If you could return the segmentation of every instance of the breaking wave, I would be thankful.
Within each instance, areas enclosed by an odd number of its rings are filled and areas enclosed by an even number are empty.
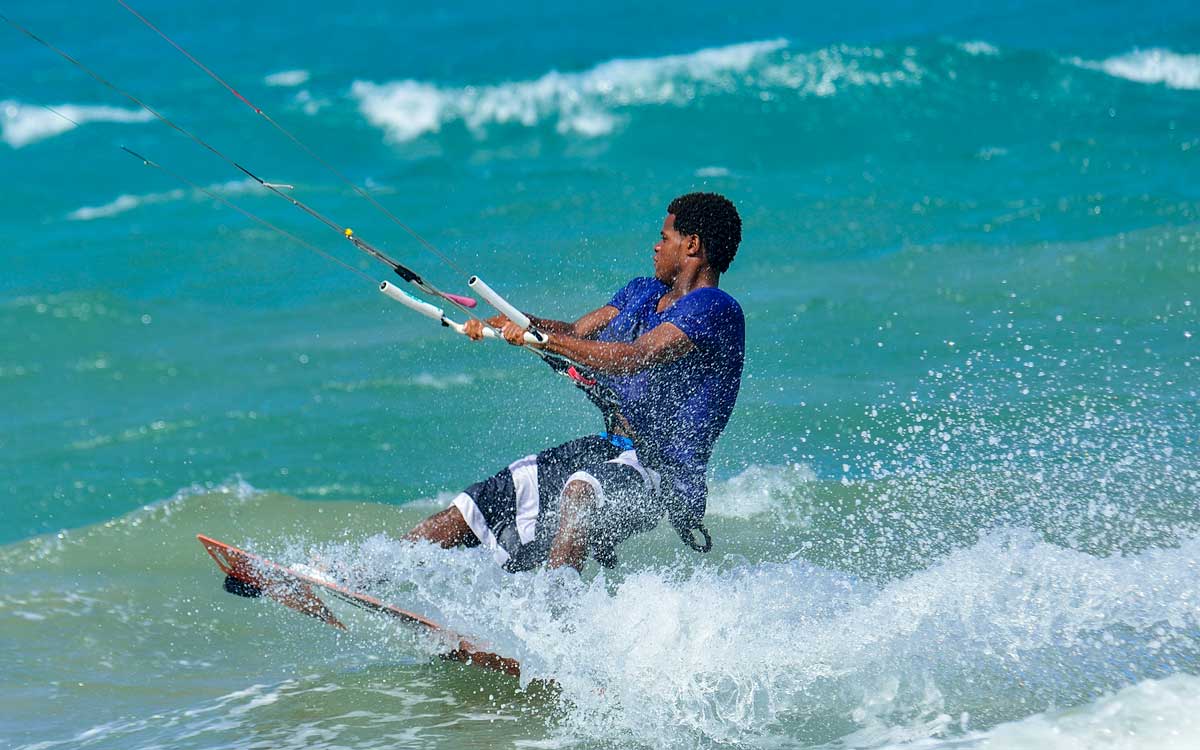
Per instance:
[[[406,142],[458,122],[478,137],[490,126],[511,125],[530,127],[551,123],[559,133],[590,137],[612,134],[622,120],[621,110],[636,106],[683,106],[700,97],[717,93],[751,95],[765,100],[789,92],[805,96],[831,96],[848,87],[905,85],[919,81],[923,73],[909,48],[896,55],[872,48],[841,45],[804,53],[793,51],[784,38],[703,49],[689,54],[637,59],[613,59],[581,72],[549,72],[533,80],[449,87],[422,81],[406,80],[383,83],[357,80],[350,90],[364,116],[393,142]]]
[[[748,519],[757,516],[769,515],[780,521],[786,520],[804,506],[802,495],[809,483],[816,481],[816,475],[810,467],[797,463],[784,466],[765,466],[753,465],[727,480],[710,484],[707,514],[716,517],[738,519]]]
[[[1012,528],[994,533],[909,577],[883,586],[797,559],[780,563],[735,562],[683,570],[641,570],[623,578],[586,581],[548,571],[525,577],[505,576],[478,556],[400,545],[380,535],[358,544],[326,546],[327,559],[341,560],[367,575],[400,576],[405,601],[455,627],[478,634],[523,663],[523,679],[552,678],[561,690],[560,739],[599,738],[614,745],[667,746],[845,740],[854,747],[878,747],[899,741],[971,737],[974,732],[1029,716],[1031,708],[1078,704],[1146,678],[1159,678],[1195,661],[1200,594],[1195,575],[1200,547],[1194,537],[1175,549],[1151,550],[1135,556],[1099,557],[1045,543],[1034,533]],[[812,718],[846,716],[845,725],[817,727]]]
[[[360,580],[372,593],[481,639],[523,663],[523,685],[548,677],[558,686],[544,727],[555,744],[654,747],[825,745],[876,748],[917,741],[928,746],[1037,747],[1021,739],[1060,730],[1083,737],[1183,705],[1190,678],[1178,676],[1200,664],[1196,635],[1200,630],[1200,537],[1184,536],[1176,547],[1102,557],[1048,543],[1037,533],[1021,528],[999,529],[903,578],[882,583],[793,556],[773,562],[732,555],[661,566],[643,564],[582,580],[571,571],[538,571],[513,577],[490,563],[483,549],[451,551],[395,541],[398,534],[429,508],[299,502],[235,481],[185,488],[171,498],[97,526],[21,542],[0,550],[0,563],[17,572],[34,568],[68,579],[90,571],[79,602],[63,602],[53,587],[13,588],[0,603],[0,624],[9,629],[73,627],[83,607],[90,618],[121,623],[138,645],[127,650],[158,670],[202,653],[212,663],[295,664],[299,674],[323,673],[336,683],[385,654],[398,669],[424,663],[442,647],[390,622],[362,616],[336,642],[329,631],[269,602],[247,602],[220,594],[218,575],[190,536],[199,529],[289,564],[318,558]],[[714,488],[728,516],[751,517],[779,500],[737,502],[720,496],[785,494],[812,483],[805,468],[759,467]],[[224,728],[196,721],[194,704],[168,713],[215,744],[238,739]],[[141,720],[109,729],[133,746],[145,744],[154,727]],[[167,628],[157,628],[162,600],[177,601],[187,614]],[[236,710],[213,709],[232,722],[267,705],[254,701]],[[344,715],[315,721],[314,728],[333,733]],[[676,547],[667,533],[647,535],[645,544]],[[1083,714],[1049,713],[1053,706],[1084,705]],[[729,533],[758,533],[730,518]],[[153,560],[159,575],[145,582],[146,560]],[[168,648],[183,632],[187,650]]]
[[[105,204],[94,206],[83,206],[68,213],[66,219],[73,221],[86,221],[117,216],[142,206],[178,201],[189,197],[196,201],[208,198],[201,190],[188,190],[178,188],[168,191],[136,195],[122,194]],[[220,195],[237,195],[251,189],[257,184],[249,180],[242,180],[208,185],[204,190]]]
[[[149,112],[142,110],[133,110],[101,105],[60,104],[53,107],[57,114],[42,106],[28,104],[13,100],[2,100],[0,104],[0,138],[15,149],[74,130],[78,126],[94,122],[123,123],[141,123],[155,118]]]
[[[297,87],[307,82],[310,77],[309,71],[301,69],[289,70],[281,71],[265,76],[263,80],[266,85],[274,87]]]
[[[976,56],[996,56],[1000,54],[999,48],[983,40],[972,40],[963,42],[957,46],[969,55]]]
[[[1170,88],[1188,90],[1200,90],[1200,54],[1180,54],[1167,49],[1153,48],[1144,50],[1137,50],[1097,62],[1074,58],[1069,61],[1080,67],[1101,71],[1114,77],[1145,84],[1162,84]]]
[[[1128,750],[1190,750],[1200,744],[1200,678],[1190,675],[1179,674],[1160,680],[1150,679],[1107,695],[1083,707],[1049,711],[1001,725],[988,732],[975,734],[966,740],[960,739],[923,745],[929,748],[987,748],[991,750],[1038,750],[1049,747],[1089,748],[1118,747]],[[887,750],[898,749],[903,745],[889,745]]]

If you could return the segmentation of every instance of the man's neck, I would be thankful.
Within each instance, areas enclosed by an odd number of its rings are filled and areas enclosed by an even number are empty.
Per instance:
[[[685,268],[680,271],[665,296],[672,300],[676,300],[697,289],[708,287],[718,287],[720,274],[709,266],[702,266],[695,268]]]

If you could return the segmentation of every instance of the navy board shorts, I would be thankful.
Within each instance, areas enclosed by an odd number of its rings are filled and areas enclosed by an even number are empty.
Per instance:
[[[595,491],[596,503],[584,519],[588,548],[596,560],[607,567],[615,563],[614,547],[631,536],[654,528],[666,511],[659,496],[660,474],[638,462],[636,451],[605,436],[595,435],[579,438],[516,461],[488,479],[469,486],[452,501],[476,537],[467,546],[483,546],[491,550],[498,564],[511,572],[532,569],[546,560],[559,526],[559,508],[564,489],[570,481],[584,481]]]

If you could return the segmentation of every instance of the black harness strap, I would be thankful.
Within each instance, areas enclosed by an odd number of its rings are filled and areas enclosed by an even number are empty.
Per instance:
[[[568,378],[600,411],[605,425],[605,430],[610,433],[624,434],[628,432],[626,421],[620,411],[619,397],[614,390],[600,382],[595,374],[565,359],[549,355],[542,355],[543,360],[556,372]]]
[[[712,538],[708,530],[701,524],[699,524],[691,529],[677,529],[682,540],[685,544],[696,552],[707,553],[711,551],[712,545]],[[694,531],[699,531],[704,540],[703,544],[696,542],[694,536]]]

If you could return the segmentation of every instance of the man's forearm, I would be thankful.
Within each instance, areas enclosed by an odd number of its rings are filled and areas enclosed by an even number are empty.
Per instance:
[[[527,314],[534,328],[545,333],[575,336],[575,327],[574,323],[541,318]]]
[[[603,342],[567,334],[551,333],[544,348],[554,353],[563,355],[578,363],[607,374],[628,374],[680,358],[693,350],[694,346],[688,337],[673,323],[665,322],[631,342]]]
[[[645,358],[639,347],[629,343],[613,342],[602,342],[574,337],[568,331],[564,333],[549,331],[551,335],[545,347],[546,351],[563,355],[576,362],[601,372],[611,374],[626,374],[638,371],[646,366]]]

